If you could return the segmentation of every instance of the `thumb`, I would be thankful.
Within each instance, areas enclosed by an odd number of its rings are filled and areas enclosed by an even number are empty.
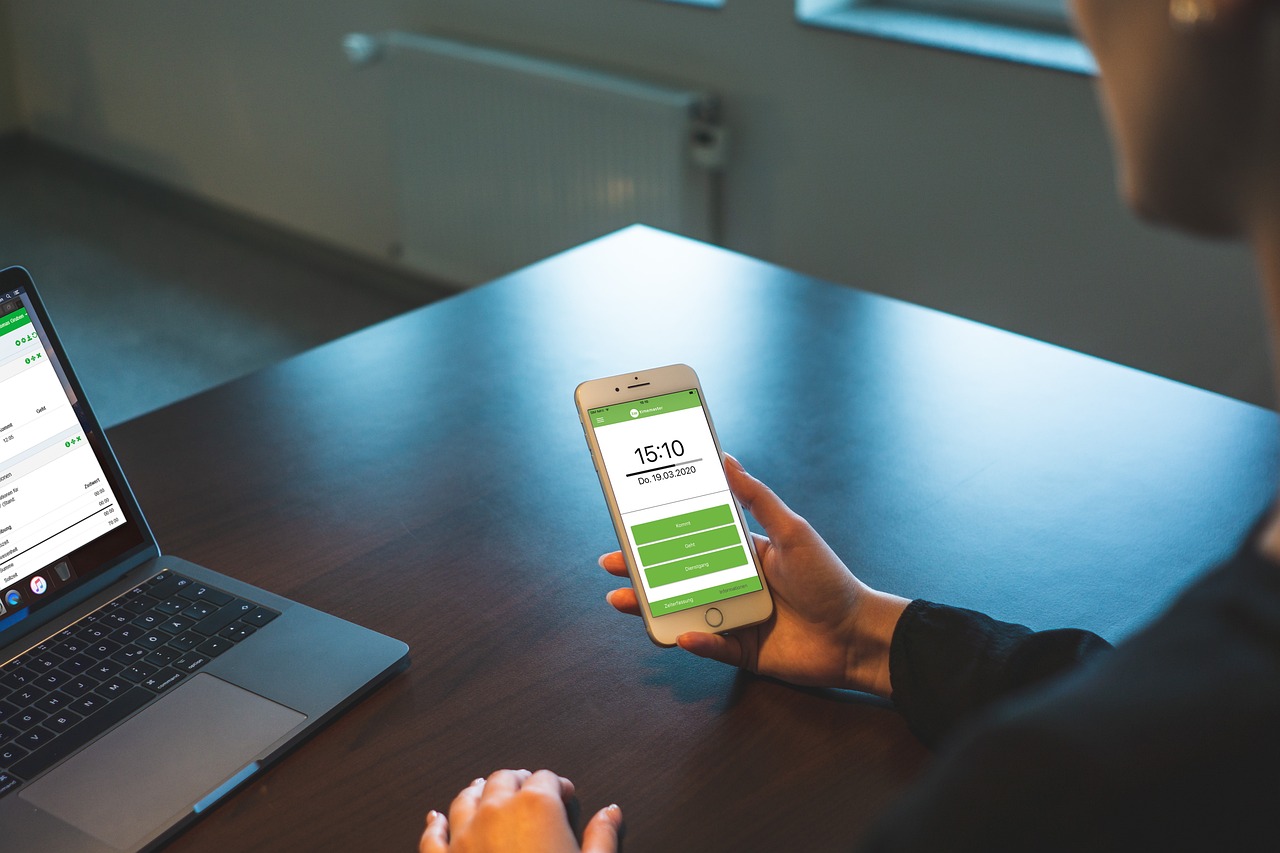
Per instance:
[[[683,649],[697,656],[715,660],[733,667],[741,667],[745,665],[743,649],[740,639],[734,635],[720,635],[698,632],[687,632],[677,637],[677,644]]]
[[[583,834],[582,853],[617,853],[622,821],[622,813],[617,805],[613,804],[597,812],[586,825]]]

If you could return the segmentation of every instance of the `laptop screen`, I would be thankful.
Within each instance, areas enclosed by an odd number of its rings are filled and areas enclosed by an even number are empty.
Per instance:
[[[7,629],[114,564],[145,541],[126,487],[115,465],[94,417],[88,412],[49,328],[42,321],[37,301],[23,280],[0,276],[0,324],[0,631]]]

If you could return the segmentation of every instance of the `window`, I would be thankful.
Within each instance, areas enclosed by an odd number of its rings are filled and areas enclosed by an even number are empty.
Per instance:
[[[1097,73],[1091,53],[1070,33],[1065,0],[795,0],[796,18],[804,24],[1068,71],[1083,74]]]
[[[1040,26],[1050,30],[1069,31],[1066,0],[881,0],[877,5],[937,13],[954,17],[975,19],[1027,26]]]

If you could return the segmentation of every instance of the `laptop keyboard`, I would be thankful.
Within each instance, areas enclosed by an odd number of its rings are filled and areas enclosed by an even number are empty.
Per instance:
[[[92,740],[279,616],[279,612],[253,603],[166,569],[0,668],[0,796],[6,795]]]

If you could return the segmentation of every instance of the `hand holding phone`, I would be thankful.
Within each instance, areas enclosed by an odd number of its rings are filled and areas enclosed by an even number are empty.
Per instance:
[[[674,365],[581,383],[574,394],[578,412],[640,606],[648,634],[657,645],[674,646],[677,637],[689,631],[725,632],[766,621],[774,608],[740,509],[729,489],[718,444],[696,373],[686,365]]]
[[[757,552],[775,604],[774,616],[762,624],[725,635],[691,632],[677,637],[680,646],[691,653],[799,685],[853,689],[886,697],[890,696],[889,651],[897,622],[908,603],[907,599],[874,590],[856,578],[815,530],[765,485],[745,471],[733,457],[726,457],[726,471],[731,489],[743,507],[763,525],[767,536],[755,538]],[[640,615],[639,602],[632,586],[611,591],[607,601],[623,614]],[[600,565],[615,576],[629,577],[621,551],[602,555]]]

